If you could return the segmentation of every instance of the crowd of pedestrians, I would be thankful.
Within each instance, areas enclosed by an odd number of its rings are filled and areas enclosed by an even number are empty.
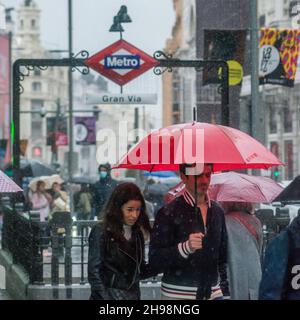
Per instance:
[[[210,200],[208,191],[212,172],[212,165],[206,164],[199,175],[187,175],[187,170],[194,165],[180,164],[180,177],[184,186],[179,195],[170,201],[161,204],[161,208],[155,210],[152,202],[145,200],[149,187],[142,192],[134,183],[119,183],[111,177],[111,168],[109,164],[101,164],[98,168],[99,179],[95,184],[83,183],[73,198],[73,213],[77,220],[100,220],[92,229],[89,236],[88,279],[91,286],[91,299],[127,300],[140,299],[140,280],[157,275],[161,275],[161,300],[217,300],[230,299],[234,300],[281,299],[300,300],[300,294],[300,217],[296,217],[289,226],[273,239],[268,246],[264,258],[262,254],[263,230],[260,220],[255,216],[252,203],[242,202],[217,202]],[[55,212],[71,212],[71,194],[67,192],[60,180],[49,185],[49,181],[41,178],[31,185],[26,195],[28,207],[40,213],[40,221],[51,221]],[[152,229],[149,218],[153,221]],[[85,236],[89,235],[87,228]]]

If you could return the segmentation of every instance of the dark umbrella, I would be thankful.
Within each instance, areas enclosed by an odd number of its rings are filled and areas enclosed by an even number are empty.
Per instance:
[[[274,202],[291,203],[296,202],[300,203],[300,175],[298,175],[280,194],[272,201]]]
[[[70,183],[79,184],[93,184],[97,182],[97,178],[93,177],[85,176],[78,176],[76,177],[72,177],[71,181],[69,181]]]
[[[49,176],[55,174],[56,174],[56,172],[53,168],[48,165],[36,160],[30,159],[32,160],[22,159],[20,163],[21,172],[24,177],[32,177],[45,176]]]

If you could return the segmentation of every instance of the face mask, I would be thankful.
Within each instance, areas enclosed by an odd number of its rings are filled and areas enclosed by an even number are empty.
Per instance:
[[[107,177],[107,172],[103,171],[102,170],[99,174],[100,178],[103,179]]]

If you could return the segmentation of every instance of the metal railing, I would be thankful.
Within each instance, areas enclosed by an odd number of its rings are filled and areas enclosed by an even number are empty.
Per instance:
[[[22,212],[21,208],[12,208],[10,205],[2,203],[0,210],[4,213],[3,219],[2,238],[2,249],[10,253],[12,258],[13,263],[23,267],[24,271],[29,275],[29,284],[36,285],[50,285],[53,289],[53,298],[57,299],[59,294],[58,289],[59,285],[64,284],[66,288],[66,294],[67,298],[72,298],[72,293],[71,285],[76,284],[84,285],[88,283],[87,278],[88,248],[88,236],[91,228],[97,223],[101,223],[101,221],[87,220],[77,221],[73,221],[69,212],[60,212],[49,221],[43,222],[39,221],[39,213],[34,211],[26,212]],[[158,278],[154,277],[143,282],[148,281],[157,282]],[[49,250],[51,250],[51,256],[44,255]]]
[[[50,281],[51,285],[59,285],[59,269],[60,265],[64,265],[64,285],[70,285],[74,283],[74,279],[78,278],[78,274],[73,278],[72,268],[75,264],[80,266],[80,284],[86,284],[85,267],[87,264],[87,255],[88,237],[89,229],[99,221],[72,221],[72,219],[61,220],[56,222],[55,217],[49,222],[36,221],[30,217],[30,213],[17,212],[11,206],[4,206],[1,211],[4,212],[2,234],[2,249],[7,251],[11,254],[13,263],[22,266],[29,276],[30,284],[44,284]],[[51,268],[51,277],[45,276],[45,267],[49,265]],[[42,253],[51,248],[51,257],[50,261]],[[76,254],[79,260],[72,261],[72,251],[78,247]],[[75,237],[74,232],[78,234]],[[67,214],[61,212],[59,214]]]
[[[268,246],[271,240],[285,228],[287,227],[290,221],[289,212],[285,208],[284,213],[285,214],[280,214],[282,210],[277,210],[275,215],[272,209],[260,209],[255,212],[256,217],[260,220],[263,230],[263,240],[261,256],[261,262],[263,262],[267,246]]]

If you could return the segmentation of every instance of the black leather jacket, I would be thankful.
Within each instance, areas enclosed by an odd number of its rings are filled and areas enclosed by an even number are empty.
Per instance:
[[[140,300],[139,280],[152,276],[144,260],[144,239],[141,230],[133,230],[131,241],[116,241],[111,234],[104,235],[100,224],[96,224],[92,229],[89,238],[88,273],[88,280],[91,286],[91,300]]]

